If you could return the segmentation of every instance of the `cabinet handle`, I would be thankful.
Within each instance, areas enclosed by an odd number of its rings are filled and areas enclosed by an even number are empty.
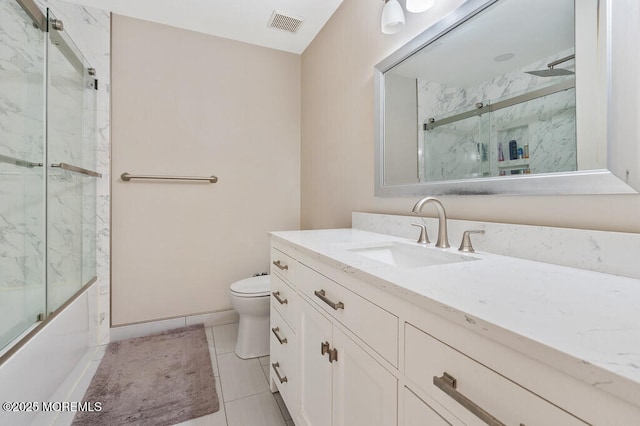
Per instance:
[[[280,331],[279,328],[280,327],[276,327],[271,329],[273,333],[276,337],[280,344],[286,344],[287,342],[287,338],[282,338],[280,337],[278,332]]]
[[[273,261],[272,263],[281,270],[288,270],[288,265],[282,265],[280,260],[276,260],[278,261]]]
[[[283,299],[278,296],[280,296],[280,292],[278,291],[276,292],[272,292],[272,294],[275,298],[280,304],[288,304],[288,300],[287,299]]]
[[[331,307],[335,310],[342,309],[344,309],[344,304],[341,302],[334,302],[327,298],[323,289],[322,289],[318,291],[314,291],[314,295],[321,299],[322,301]]]
[[[456,390],[457,384],[457,379],[446,372],[444,372],[442,377],[433,376],[433,384],[461,405],[490,426],[504,426],[506,425],[498,420],[475,403],[460,393]]]
[[[332,363],[335,361],[337,362],[338,358],[338,353],[337,349],[334,348],[329,351],[329,362]]]
[[[278,369],[280,365],[279,366],[279,362],[275,362],[277,363],[272,363],[272,366],[275,373],[280,382],[280,383],[284,383],[288,381],[287,377],[282,377],[279,372]]]
[[[329,353],[330,347],[330,346],[329,342],[322,342],[321,345],[321,355],[323,355],[323,356],[328,353]]]
[[[321,345],[321,355],[329,354],[329,362],[331,363],[338,360],[338,354],[337,349],[330,349],[330,343],[328,342],[322,342]]]

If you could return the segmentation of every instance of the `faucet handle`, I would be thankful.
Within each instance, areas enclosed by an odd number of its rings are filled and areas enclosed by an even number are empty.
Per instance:
[[[421,229],[419,237],[417,241],[417,243],[422,244],[429,244],[430,242],[427,235],[426,225],[422,224],[413,223],[410,225],[420,227]]]
[[[471,253],[476,252],[475,251],[472,245],[470,237],[470,234],[485,234],[485,230],[466,230],[468,231],[464,231],[462,241],[460,246],[458,250],[464,252],[469,252]]]

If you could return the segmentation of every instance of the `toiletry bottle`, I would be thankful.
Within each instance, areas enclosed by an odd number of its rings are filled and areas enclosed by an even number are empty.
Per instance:
[[[509,143],[509,150],[510,160],[516,160],[518,157],[517,147],[517,143],[516,140],[510,140]]]
[[[499,142],[498,149],[498,161],[504,161],[503,146],[502,142]]]
[[[529,158],[529,148],[528,144],[525,144],[524,146],[523,155],[524,153],[524,158]]]
[[[517,149],[518,159],[522,159],[523,157],[523,149],[521,148],[519,148]]]

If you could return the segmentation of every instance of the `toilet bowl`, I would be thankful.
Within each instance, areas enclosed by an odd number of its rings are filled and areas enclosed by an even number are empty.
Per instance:
[[[270,315],[270,278],[267,274],[245,279],[232,283],[230,287],[231,302],[233,309],[239,313],[239,327],[235,351],[236,355],[243,359],[259,357],[268,355],[270,339],[269,333]]]

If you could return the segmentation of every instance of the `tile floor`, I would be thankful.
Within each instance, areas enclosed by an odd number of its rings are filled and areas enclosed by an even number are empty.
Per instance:
[[[235,355],[234,350],[238,327],[238,323],[205,328],[211,354],[213,369],[216,380],[216,388],[220,402],[220,410],[215,413],[178,424],[182,426],[294,426],[293,421],[282,400],[279,393],[272,394],[269,388],[269,356],[256,359],[243,360]]]

